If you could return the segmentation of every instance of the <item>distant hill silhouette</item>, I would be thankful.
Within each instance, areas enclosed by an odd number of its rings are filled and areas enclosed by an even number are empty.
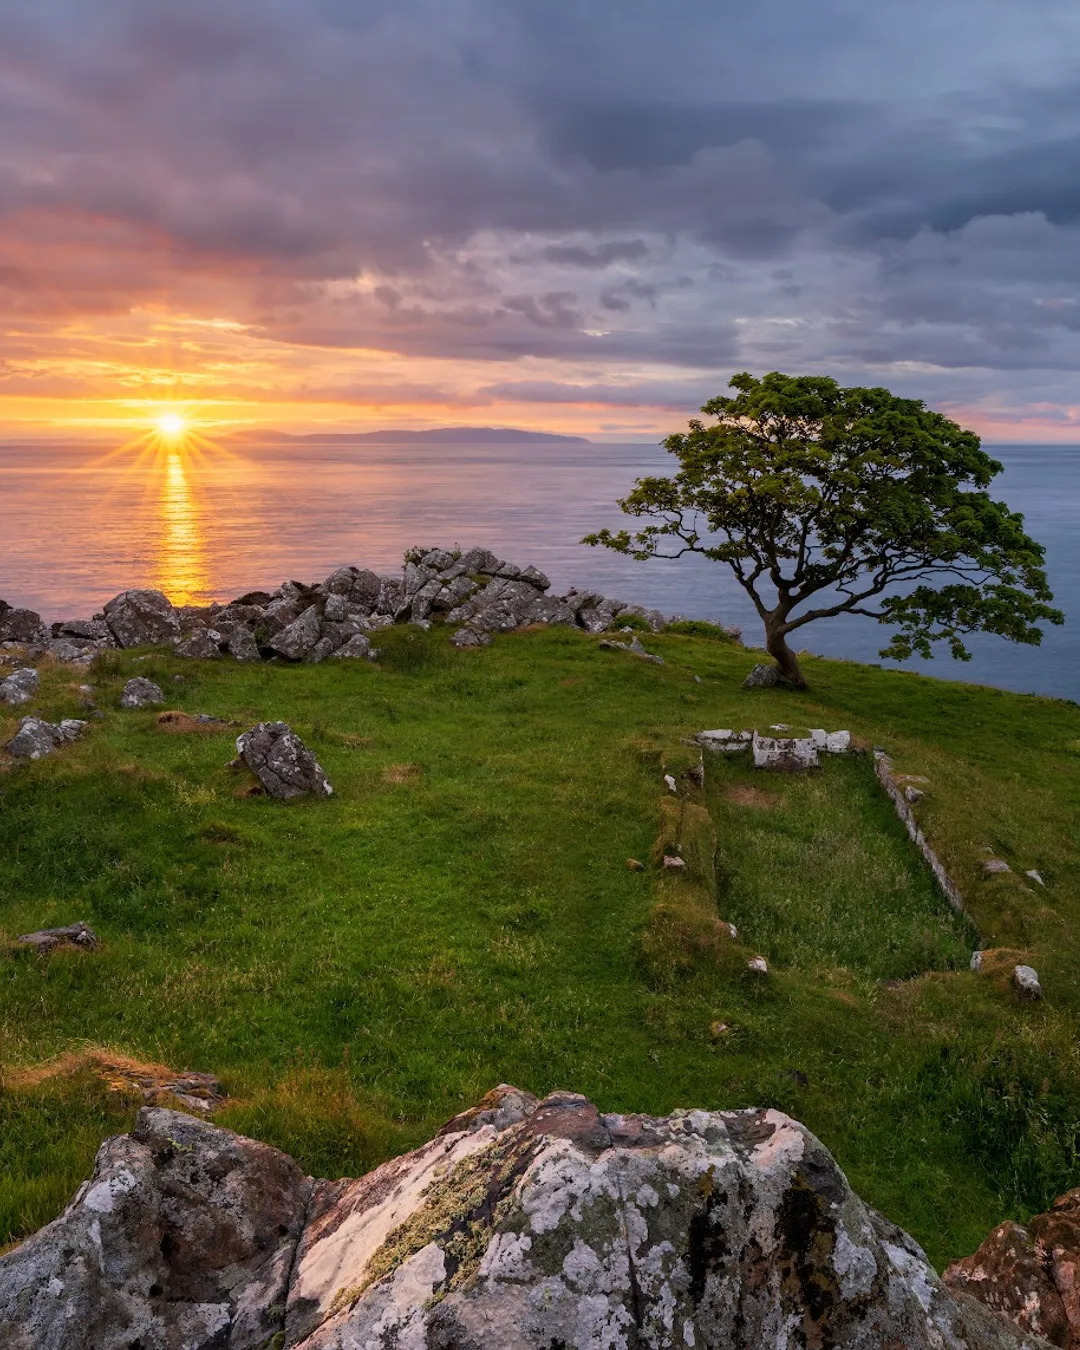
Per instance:
[[[246,429],[226,434],[228,439],[246,442],[266,441],[308,443],[332,443],[379,442],[383,443],[460,445],[465,444],[590,444],[589,438],[512,428],[482,427],[445,427],[425,430],[386,429],[371,432],[295,434],[268,429]]]

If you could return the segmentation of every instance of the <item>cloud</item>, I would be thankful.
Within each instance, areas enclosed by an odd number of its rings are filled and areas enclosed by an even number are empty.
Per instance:
[[[902,11],[845,0],[770,0],[740,9],[697,0],[546,0],[232,0],[53,1],[0,8],[0,304],[8,322],[0,357],[38,362],[17,377],[37,388],[51,369],[56,390],[93,385],[93,369],[70,372],[72,330],[96,331],[121,384],[130,370],[109,344],[137,343],[149,369],[246,389],[245,362],[279,367],[300,396],[340,385],[347,359],[396,362],[388,385],[540,400],[666,408],[685,391],[716,387],[732,368],[830,369],[848,379],[923,386],[977,408],[1007,381],[1017,407],[1054,389],[1080,356],[1080,101],[1071,56],[1080,40],[1080,11],[1068,0],[1043,0],[1037,24],[1010,0],[912,0]],[[236,323],[244,343],[200,329],[167,361],[149,317]],[[440,374],[410,382],[407,363],[442,363]]]

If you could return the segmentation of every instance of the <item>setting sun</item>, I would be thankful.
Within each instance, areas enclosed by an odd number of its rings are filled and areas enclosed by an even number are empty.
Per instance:
[[[169,439],[176,439],[183,435],[188,425],[184,417],[176,412],[166,412],[157,418],[155,424],[158,431],[165,437]]]

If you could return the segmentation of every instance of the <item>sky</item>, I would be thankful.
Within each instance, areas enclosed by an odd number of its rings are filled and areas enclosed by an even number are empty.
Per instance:
[[[0,430],[99,431],[139,424],[172,405],[207,426],[272,426],[301,431],[484,424],[538,427],[617,440],[651,439],[678,428],[738,370],[822,373],[924,399],[995,441],[1080,441],[1080,7],[1072,0],[908,0],[901,6],[844,0],[258,0],[0,0]]]

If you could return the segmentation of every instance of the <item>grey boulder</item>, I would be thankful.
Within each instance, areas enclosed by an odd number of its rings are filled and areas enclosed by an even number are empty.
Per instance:
[[[19,645],[40,645],[48,639],[48,629],[38,613],[27,609],[15,608],[0,599],[0,642],[9,642]]]
[[[38,691],[39,679],[37,669],[23,668],[16,671],[0,682],[0,703],[15,707],[29,702]]]
[[[291,661],[302,661],[316,646],[322,635],[322,625],[317,608],[313,604],[307,608],[292,622],[280,631],[271,639],[269,644],[273,651]]]
[[[216,630],[200,627],[195,629],[175,648],[175,654],[179,657],[191,659],[217,659],[221,657],[220,643],[222,635]]]
[[[124,649],[144,645],[174,645],[180,636],[180,622],[174,607],[162,592],[152,589],[136,589],[123,592],[108,601],[104,607],[105,622],[117,644]]]
[[[208,1350],[250,1350],[269,1345],[280,1324],[291,1264],[312,1185],[292,1160],[272,1148],[168,1109],[142,1108],[133,1133],[106,1141],[99,1152],[93,1173],[61,1216],[0,1261],[0,1342],[6,1350]]]
[[[10,1350],[257,1350],[676,1350],[789,1350],[833,1346],[853,1350],[1016,1350],[1046,1345],[943,1286],[915,1241],[861,1202],[821,1142],[779,1110],[679,1111],[666,1118],[603,1114],[583,1096],[558,1092],[541,1101],[505,1085],[444,1127],[432,1141],[356,1180],[309,1182],[285,1155],[220,1128],[164,1109],[143,1109],[132,1134],[104,1143],[91,1178],[61,1217],[0,1260],[0,1343]]]
[[[98,945],[98,939],[87,923],[80,921],[74,924],[43,930],[21,935],[16,938],[16,946],[31,949],[43,954],[50,952],[60,947],[72,947],[82,950],[94,950]]]
[[[86,721],[75,719],[64,719],[57,725],[40,719],[28,717],[22,720],[19,730],[6,747],[9,754],[16,758],[35,760],[48,755],[61,746],[74,742],[82,736],[88,725]]]
[[[457,630],[450,639],[452,646],[459,648],[467,648],[492,645],[493,639],[490,633],[464,627]]]
[[[769,688],[786,682],[775,664],[759,664],[754,666],[743,682],[743,687],[748,689]]]
[[[159,705],[165,702],[163,691],[156,683],[142,676],[129,679],[123,689],[120,700],[120,707],[127,709],[136,709]]]
[[[310,794],[330,797],[332,789],[321,767],[299,737],[284,722],[263,722],[238,737],[236,744],[239,757],[256,775],[269,795],[278,799],[287,800]]]

